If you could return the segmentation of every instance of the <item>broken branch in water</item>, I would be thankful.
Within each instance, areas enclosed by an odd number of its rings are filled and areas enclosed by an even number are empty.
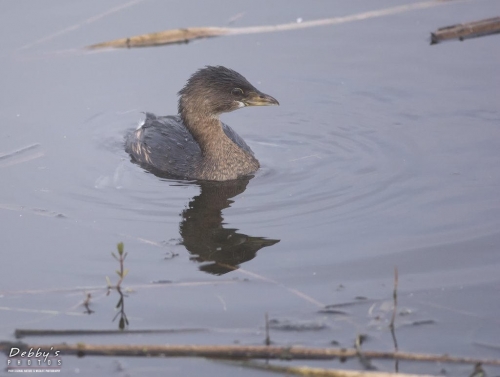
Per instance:
[[[152,33],[135,36],[128,38],[123,38],[88,46],[91,49],[108,48],[112,47],[117,48],[146,47],[151,46],[173,44],[187,43],[192,40],[219,36],[229,34],[230,29],[226,28],[206,27],[201,27],[197,28],[189,28],[175,29]]]
[[[497,17],[488,19],[462,24],[458,24],[441,28],[440,28],[435,32],[431,34],[431,44],[436,44],[443,41],[453,39],[458,39],[462,41],[466,39],[500,33],[500,17]]]
[[[27,349],[31,348],[44,350],[55,349],[66,355],[91,356],[129,356],[152,357],[199,357],[233,359],[268,359],[291,360],[329,360],[338,358],[342,360],[358,357],[358,351],[354,349],[292,347],[265,346],[223,345],[99,345],[80,343],[71,345],[66,343],[45,345],[35,345],[16,342],[1,342],[0,347],[0,352],[8,352],[13,347]],[[467,357],[458,357],[446,355],[423,354],[402,352],[378,351],[362,351],[365,357],[376,359],[392,359],[428,362],[436,362],[457,363],[491,365],[500,366],[500,360],[490,359],[479,359]]]
[[[345,23],[403,13],[408,11],[428,8],[440,5],[451,3],[451,0],[433,0],[387,8],[379,10],[360,13],[347,16],[308,21],[297,23],[292,23],[276,25],[236,28],[202,27],[174,29],[113,40],[88,46],[89,49],[145,47],[172,44],[186,43],[192,40],[227,35],[249,34],[285,31]],[[454,0],[455,3],[459,0]]]

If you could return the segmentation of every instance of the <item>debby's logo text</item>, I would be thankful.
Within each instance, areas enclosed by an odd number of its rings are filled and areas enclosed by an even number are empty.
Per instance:
[[[12,347],[8,355],[7,364],[7,368],[9,372],[59,372],[62,365],[62,361],[59,357],[60,351],[56,350],[52,347],[48,350],[42,350],[41,348],[35,349],[31,348],[28,350],[22,350],[16,347]]]

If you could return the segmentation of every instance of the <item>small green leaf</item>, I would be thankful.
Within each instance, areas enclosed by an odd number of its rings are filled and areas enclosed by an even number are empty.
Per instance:
[[[108,276],[106,276],[107,286],[110,287],[112,286],[111,282]]]
[[[124,250],[124,246],[123,242],[121,242],[117,244],[117,248],[119,255],[122,255]]]
[[[113,257],[117,260],[119,260],[119,259],[115,253],[113,252],[111,253]]]
[[[119,277],[122,277],[122,275],[120,271],[118,270],[116,270],[116,274],[117,273]]]
[[[122,276],[121,277],[123,278],[128,274],[129,270],[130,269],[125,269]]]

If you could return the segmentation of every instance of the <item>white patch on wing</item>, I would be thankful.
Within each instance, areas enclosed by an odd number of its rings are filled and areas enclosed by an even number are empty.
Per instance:
[[[245,104],[243,102],[239,101],[237,101],[239,109],[240,108],[245,107]]]
[[[136,129],[137,130],[141,129],[142,127],[145,123],[145,119],[143,120],[141,120],[138,125]]]

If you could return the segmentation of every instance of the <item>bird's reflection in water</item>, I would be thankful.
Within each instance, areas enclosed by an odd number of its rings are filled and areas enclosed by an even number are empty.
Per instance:
[[[204,181],[198,181],[201,192],[191,200],[188,206],[182,213],[182,220],[180,224],[180,232],[182,243],[192,255],[192,259],[201,263],[200,270],[217,275],[221,275],[234,270],[241,264],[254,258],[259,249],[276,244],[280,241],[261,237],[250,236],[238,232],[238,229],[224,227],[222,211],[230,206],[234,201],[234,197],[244,192],[250,179],[249,177],[236,180],[220,182]]]

